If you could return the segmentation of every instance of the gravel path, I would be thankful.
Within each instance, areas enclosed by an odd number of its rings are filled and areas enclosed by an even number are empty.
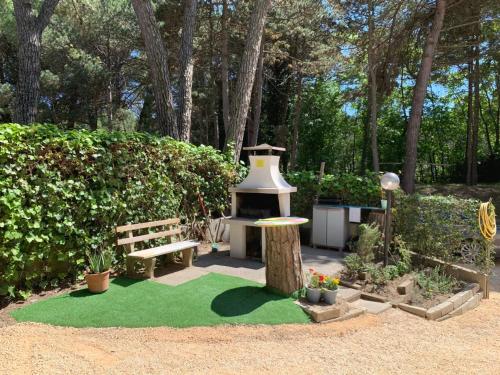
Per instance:
[[[0,326],[0,374],[153,374],[186,373],[209,374],[334,374],[492,374],[500,375],[500,264],[497,264],[491,282],[490,299],[482,301],[479,307],[461,316],[439,323],[422,319],[396,309],[391,309],[378,316],[366,315],[343,322],[325,324],[266,326],[227,326],[180,329],[165,328],[133,329],[114,328],[106,329],[75,329],[28,323],[19,324],[7,319]]]
[[[296,373],[335,374],[387,374],[392,373],[421,374],[500,374],[500,293],[493,292],[490,299],[483,301],[478,308],[464,315],[439,323],[428,321],[394,309],[388,311],[379,316],[364,316],[344,322],[319,325],[255,326],[176,329],[165,328],[147,329],[73,329],[34,324],[13,324],[0,329],[0,374],[65,374],[69,373],[90,374],[141,374],[196,373],[211,374],[255,373],[292,374]]]

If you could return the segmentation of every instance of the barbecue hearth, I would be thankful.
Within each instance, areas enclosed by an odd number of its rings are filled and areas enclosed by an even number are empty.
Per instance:
[[[232,202],[231,217],[225,220],[230,224],[230,253],[232,257],[239,258],[254,257],[260,253],[263,261],[265,260],[265,241],[264,228],[255,228],[254,222],[259,219],[273,217],[285,217],[290,216],[290,193],[296,192],[296,188],[289,185],[282,176],[279,170],[279,163],[280,157],[272,152],[283,152],[284,148],[275,147],[265,144],[259,146],[242,148],[252,153],[249,157],[250,161],[250,170],[248,175],[242,183],[229,189],[232,195]],[[260,236],[255,236],[255,231],[260,231]],[[257,248],[260,241],[260,249]]]

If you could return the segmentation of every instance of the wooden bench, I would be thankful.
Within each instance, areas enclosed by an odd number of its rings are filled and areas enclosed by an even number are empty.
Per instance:
[[[115,231],[117,235],[117,246],[125,246],[127,253],[126,263],[128,276],[134,278],[140,277],[140,274],[135,271],[135,262],[142,261],[145,266],[144,277],[153,278],[156,259],[159,255],[172,254],[179,251],[182,252],[182,257],[183,265],[187,267],[192,266],[193,251],[199,246],[199,242],[188,240],[182,242],[180,236],[182,232],[179,226],[180,219],[175,218],[164,220],[120,226],[116,227]],[[159,238],[169,238],[169,244],[151,248],[135,251],[134,247],[136,243]],[[150,228],[155,228],[159,231],[142,235],[138,235],[134,236],[134,231]],[[126,234],[124,238],[119,238],[122,233]],[[172,257],[166,260],[171,261]]]

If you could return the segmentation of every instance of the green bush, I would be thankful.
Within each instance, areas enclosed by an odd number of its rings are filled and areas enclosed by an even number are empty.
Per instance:
[[[310,171],[301,171],[297,172],[288,173],[285,178],[293,186],[297,186],[297,193],[292,194],[291,201],[291,210],[294,215],[312,217],[312,208],[315,196],[322,198],[329,198],[337,200],[339,204],[369,206],[380,206],[380,201],[382,193],[379,179],[376,174],[371,174],[364,176],[360,176],[348,173],[335,175],[325,174],[321,184],[318,184],[318,179],[314,172]]]
[[[319,196],[329,198],[336,198],[343,204],[349,205],[370,206],[374,206],[379,207],[382,194],[379,176],[374,173],[370,173],[364,176],[348,173],[336,175],[325,175],[321,185],[321,192]]]
[[[299,172],[288,173],[285,178],[290,185],[297,187],[297,192],[291,194],[291,211],[292,215],[312,218],[312,207],[316,196],[319,192],[318,180],[316,175],[312,172],[308,171],[301,171]]]
[[[447,261],[460,260],[460,253],[462,246],[465,242],[473,242],[477,244],[480,251],[475,260],[475,264],[482,270],[487,272],[491,269],[493,252],[488,253],[492,245],[481,236],[478,224],[478,212],[481,201],[473,199],[465,199],[449,196],[430,196],[398,194],[394,211],[395,217],[395,231],[406,244],[408,249],[423,255],[432,256]]]
[[[359,256],[364,264],[368,263],[373,262],[375,256],[374,249],[379,245],[381,238],[381,233],[377,224],[373,223],[371,224],[359,224],[359,238],[356,244],[356,252]]]
[[[64,278],[81,276],[86,256],[104,243],[114,243],[113,229],[116,225],[179,216],[190,223],[200,216],[198,193],[202,196],[207,207],[212,213],[222,212],[228,205],[228,187],[237,181],[238,175],[230,156],[222,154],[210,147],[190,145],[167,138],[160,138],[140,133],[71,131],[62,131],[52,125],[36,125],[28,127],[12,124],[1,124],[0,132],[0,295],[21,295],[26,290],[56,284]],[[120,263],[124,258],[115,254]]]
[[[358,254],[351,254],[347,256],[344,259],[346,265],[346,269],[348,276],[353,277],[357,276],[359,271],[363,271],[367,268],[361,259]]]
[[[417,283],[422,290],[422,295],[426,298],[432,298],[436,294],[446,294],[452,292],[454,288],[458,285],[457,279],[451,276],[446,275],[438,266],[434,268],[425,270],[419,272],[416,279]]]

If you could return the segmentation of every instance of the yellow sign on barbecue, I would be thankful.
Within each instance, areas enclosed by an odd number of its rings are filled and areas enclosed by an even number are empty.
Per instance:
[[[265,164],[265,160],[263,159],[257,159],[256,162],[256,167],[259,168],[264,168]]]

